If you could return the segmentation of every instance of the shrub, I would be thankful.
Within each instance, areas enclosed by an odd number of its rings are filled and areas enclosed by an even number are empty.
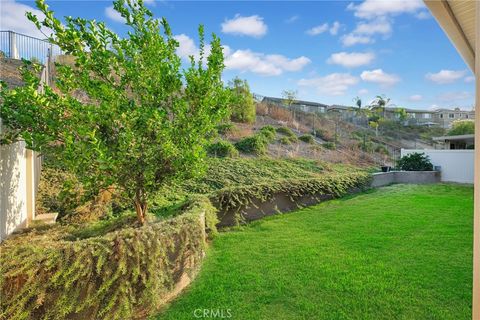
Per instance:
[[[316,129],[315,132],[312,132],[312,135],[325,141],[330,142],[328,141],[333,141],[333,137],[325,130],[321,129]]]
[[[216,126],[216,131],[217,129],[218,134],[225,135],[230,133],[234,131],[236,127],[235,126],[234,124],[230,123],[224,123]]]
[[[269,105],[269,116],[274,119],[276,120],[283,121],[287,122],[292,121],[292,112],[287,109],[274,105]]]
[[[453,135],[457,135],[474,134],[475,130],[475,124],[473,120],[457,120],[452,123],[452,127],[448,132],[449,136]]]
[[[359,141],[358,146],[362,151],[367,152],[373,152],[374,150],[374,143],[370,141],[366,141],[364,144],[364,142],[360,142]]]
[[[313,144],[314,143],[314,139],[312,135],[308,134],[306,134],[301,136],[300,135],[299,140],[300,140],[304,142],[309,144]]]
[[[336,148],[336,144],[332,142],[326,142],[322,144],[323,147],[330,150],[335,150]]]
[[[267,104],[262,102],[256,104],[256,114],[261,116],[265,116],[268,115],[269,108]]]
[[[230,109],[231,114],[230,116],[232,121],[246,123],[254,123],[255,121],[256,113],[255,104],[248,84],[246,80],[242,80],[237,77],[229,82],[229,87],[231,92],[231,96]]]
[[[148,314],[162,306],[176,284],[180,281],[183,274],[194,275],[204,257],[205,251],[205,231],[212,235],[216,233],[215,226],[217,222],[216,210],[206,198],[199,198],[185,206],[183,213],[172,218],[145,224],[139,228],[125,227],[115,230],[115,223],[109,227],[103,225],[96,228],[90,235],[85,233],[80,236],[92,236],[103,230],[109,233],[80,240],[69,240],[69,229],[58,225],[45,230],[39,230],[6,240],[0,251],[1,293],[0,305],[2,312],[2,319],[128,319],[145,318]]]
[[[276,135],[276,130],[273,126],[269,125],[265,126],[260,129],[260,134],[264,135],[265,137],[268,141],[272,141],[275,139]]]
[[[377,144],[375,148],[375,152],[385,155],[388,155],[389,154],[388,150],[384,145],[378,144]]]
[[[296,136],[294,132],[289,128],[284,126],[280,127],[279,126],[276,130],[278,134],[279,133],[281,134],[289,137]]]
[[[238,156],[239,152],[238,151],[233,144],[228,141],[222,140],[210,144],[207,148],[207,152],[210,156],[219,157],[234,157]]]
[[[412,153],[405,156],[400,159],[397,163],[397,165],[400,170],[411,171],[433,171],[433,166],[428,156],[423,153]]]
[[[281,144],[288,145],[292,144],[292,142],[290,138],[288,137],[284,136],[280,138],[279,141]]]
[[[246,153],[254,154],[259,155],[265,154],[267,150],[268,141],[265,137],[265,136],[260,134],[257,134],[247,137],[244,138],[236,143],[235,142],[235,147],[240,151]]]

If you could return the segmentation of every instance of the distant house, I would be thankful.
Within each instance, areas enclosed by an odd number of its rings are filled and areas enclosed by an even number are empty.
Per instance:
[[[439,109],[435,111],[434,120],[435,122],[439,123],[441,127],[445,128],[449,128],[455,120],[475,119],[475,111],[469,111],[461,110],[458,108],[452,109]]]
[[[328,105],[320,103],[300,100],[294,100],[290,108],[298,110],[305,112],[318,113],[324,113],[327,111]],[[285,100],[281,98],[269,97],[263,97],[262,102],[276,105],[286,107],[288,107],[285,102]]]
[[[463,135],[444,136],[436,137],[431,138],[436,142],[440,149],[450,150],[469,149],[474,149],[475,140],[474,138],[474,134],[467,134]]]
[[[457,108],[453,109],[446,109],[428,110],[404,108],[407,114],[407,119],[404,121],[405,125],[434,126],[438,126],[444,128],[450,128],[453,122],[453,121],[461,119],[475,119],[475,111],[468,111]],[[291,109],[300,110],[305,112],[326,113],[339,113],[344,120],[356,123],[358,123],[357,114],[355,111],[355,107],[342,105],[328,105],[316,102],[296,100],[291,105]],[[264,97],[257,95],[255,97],[262,97],[262,102],[288,107],[285,103],[284,99],[272,97]],[[400,116],[397,111],[398,107],[387,107],[385,110],[385,118],[392,120],[398,120]]]

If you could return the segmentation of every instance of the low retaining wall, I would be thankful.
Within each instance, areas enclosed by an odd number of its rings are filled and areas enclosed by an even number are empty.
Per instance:
[[[240,223],[252,221],[276,214],[289,212],[304,207],[314,205],[326,200],[330,200],[334,198],[334,195],[316,194],[310,194],[297,197],[293,197],[285,192],[281,192],[272,195],[269,199],[265,200],[255,199],[249,204],[236,207],[218,213],[219,222],[218,227],[223,227],[234,226]]]
[[[398,183],[415,184],[426,184],[437,183],[441,181],[441,173],[438,171],[392,171],[390,172],[386,172],[374,173],[371,186],[374,188],[385,186]]]
[[[66,240],[61,228],[54,230],[45,230],[45,234],[40,235],[35,232],[6,240],[2,246],[0,254],[1,312],[0,319],[36,319],[143,319],[173,298],[188,285],[196,274],[205,254],[207,229],[214,231],[215,210],[207,199],[189,206],[183,214],[166,220],[148,224],[139,228],[124,228],[102,236],[70,241]]]

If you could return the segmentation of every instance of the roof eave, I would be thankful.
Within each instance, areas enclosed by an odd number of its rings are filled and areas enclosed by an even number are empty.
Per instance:
[[[448,2],[444,0],[440,1],[436,0],[424,0],[424,2],[441,27],[454,45],[473,73],[475,69],[475,53],[468,40],[455,15],[452,11]]]

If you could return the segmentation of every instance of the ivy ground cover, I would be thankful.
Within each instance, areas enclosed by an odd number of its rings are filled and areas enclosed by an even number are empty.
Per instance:
[[[211,245],[200,274],[191,287],[159,315],[155,319],[194,319],[200,315],[221,315],[234,319],[469,319],[471,310],[473,187],[440,184],[427,186],[397,185],[324,203],[284,215],[273,216],[220,234]]]

